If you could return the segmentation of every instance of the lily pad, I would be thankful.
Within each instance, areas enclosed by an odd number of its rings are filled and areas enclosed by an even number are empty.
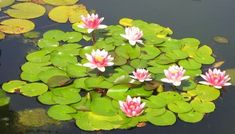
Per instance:
[[[188,112],[192,110],[192,106],[188,103],[184,101],[176,101],[168,104],[168,109],[176,113],[184,113]]]
[[[205,85],[197,85],[197,86],[195,90],[191,90],[187,92],[193,96],[196,96],[196,98],[201,100],[204,101],[212,101],[217,99],[220,95],[220,91],[217,89],[216,89],[213,87]]]
[[[4,39],[5,38],[5,34],[1,32],[0,33],[0,40]]]
[[[81,15],[87,15],[88,13],[88,11],[87,11],[85,6],[81,4],[80,5],[64,6],[59,6],[54,8],[50,11],[48,15],[49,15],[49,18],[56,22],[61,23],[66,23],[68,21],[71,23],[75,23],[81,21]]]
[[[48,115],[52,118],[58,120],[64,121],[67,120],[71,120],[72,118],[73,117],[69,114],[76,113],[76,110],[73,108],[69,106],[65,105],[55,105],[51,107],[50,107],[48,111]]]
[[[56,6],[67,5],[72,5],[78,2],[80,0],[55,0],[57,1],[53,0],[42,0],[48,4]]]
[[[146,45],[145,47],[141,48],[141,54],[140,58],[143,59],[147,60],[152,59],[159,55],[161,53],[159,49],[155,47],[150,45]]]
[[[193,59],[189,59],[187,60],[181,60],[179,61],[179,65],[186,69],[200,69],[202,65],[194,60]]]
[[[64,34],[66,33],[60,30],[54,29],[56,30],[50,30],[44,33],[43,36],[44,39],[55,41],[60,41],[64,40],[64,39],[66,35]]]
[[[148,117],[148,121],[153,124],[159,126],[167,126],[172,125],[176,122],[176,118],[175,114],[167,110],[165,113],[159,116],[154,117],[156,116],[154,116],[150,118],[151,117]]]
[[[18,80],[14,80],[10,81],[6,83],[3,84],[2,87],[3,90],[10,93],[14,93],[15,91],[20,90],[23,86],[27,84],[26,82]]]
[[[113,86],[114,85],[110,82],[104,80],[104,78],[100,76],[101,77],[92,77],[88,78],[84,81],[86,86],[89,88],[109,88]]]
[[[197,112],[192,110],[191,112],[178,114],[178,117],[183,121],[190,123],[195,123],[201,121],[203,118],[204,114]]]
[[[34,31],[29,32],[22,35],[26,38],[33,39],[41,37],[40,36],[40,32]]]
[[[0,31],[1,31],[5,33],[12,34],[19,34],[28,32],[34,29],[35,25],[32,21],[21,19],[7,19],[9,20],[5,20],[0,23]]]
[[[108,96],[114,99],[119,100],[124,100],[125,98],[125,93],[128,91],[129,87],[128,85],[118,85],[114,86],[109,89],[108,88],[107,95]]]
[[[119,20],[119,23],[120,25],[129,27],[133,26],[132,21],[133,23],[133,19],[127,18],[123,18]]]
[[[42,83],[29,83],[31,84],[27,84],[21,87],[20,92],[24,95],[30,97],[38,96],[46,92],[47,92],[48,88],[48,86]]]
[[[0,106],[3,106],[9,104],[10,100],[10,97],[6,96],[5,92],[2,90],[0,90]]]
[[[191,104],[194,110],[201,113],[209,113],[214,111],[215,109],[215,104],[212,102],[204,101],[197,99],[195,99],[191,101]]]
[[[67,66],[66,70],[67,72],[70,77],[82,77],[87,76],[87,68],[83,66],[75,64],[71,64]]]
[[[25,2],[23,3],[19,3],[11,6],[11,9],[7,9],[7,10],[3,12],[5,13],[12,17],[20,19],[30,19],[39,17],[43,15],[46,11],[46,10],[43,6],[33,3],[29,2]]]
[[[0,3],[0,8],[2,8],[10,5],[14,3],[16,1],[14,0],[1,0]]]

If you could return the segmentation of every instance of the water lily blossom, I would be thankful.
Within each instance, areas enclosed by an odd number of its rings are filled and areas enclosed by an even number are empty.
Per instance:
[[[137,43],[143,44],[143,41],[141,39],[143,35],[143,31],[142,31],[137,27],[129,27],[125,28],[125,34],[121,34],[122,37],[128,40],[131,45],[133,46]]]
[[[165,73],[166,78],[161,79],[162,82],[171,83],[176,86],[180,86],[181,85],[181,81],[185,80],[189,78],[189,76],[184,76],[185,72],[185,69],[184,71],[183,67],[175,65],[170,66],[167,70],[164,70],[164,75]]]
[[[89,62],[84,64],[83,66],[88,67],[92,69],[95,69],[96,68],[102,72],[106,71],[105,70],[106,65],[107,66],[111,66],[115,64],[112,62],[114,58],[109,55],[107,51],[103,50],[96,49],[98,50],[94,51],[96,50],[92,50],[91,54],[85,54],[87,59]]]
[[[96,29],[103,29],[107,27],[108,26],[104,25],[101,24],[104,19],[104,17],[100,18],[99,18],[98,14],[93,14],[92,12],[91,16],[89,13],[86,17],[82,15],[81,18],[82,22],[83,23],[78,25],[79,28],[83,28],[87,29],[88,33],[90,33]]]
[[[125,102],[121,101],[119,101],[120,109],[125,113],[127,117],[135,117],[141,115],[144,111],[145,103],[141,103],[141,98],[139,97],[135,98],[137,97],[132,98],[128,95]]]
[[[222,71],[219,69],[214,68],[213,70],[209,69],[208,72],[205,73],[205,75],[201,74],[201,77],[206,81],[200,81],[199,83],[212,86],[216,88],[220,89],[224,86],[228,86],[232,84],[228,82],[230,81],[228,80],[232,79],[228,76],[230,75],[226,75],[226,71]]]
[[[129,76],[132,78],[137,80],[141,82],[147,81],[151,81],[152,79],[151,78],[151,74],[147,71],[149,70],[143,69],[136,69],[136,71],[133,71],[133,75]]]

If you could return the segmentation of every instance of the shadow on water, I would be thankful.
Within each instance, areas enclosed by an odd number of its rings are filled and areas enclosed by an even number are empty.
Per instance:
[[[105,17],[105,24],[116,24],[121,17],[128,17],[138,19],[143,19],[147,21],[154,22],[172,28],[174,32],[173,37],[175,38],[194,37],[199,39],[204,44],[208,44],[213,48],[218,60],[224,60],[225,62],[221,69],[231,68],[235,67],[234,57],[235,43],[235,30],[232,28],[235,23],[235,18],[233,14],[235,2],[234,0],[170,0],[150,0],[146,1],[142,0],[133,0],[120,1],[101,0],[91,1],[80,0],[90,9],[95,9],[100,14]],[[85,132],[80,130],[75,126],[74,122],[69,122],[60,127],[54,127],[47,129],[39,129],[27,131],[21,131],[15,126],[16,114],[17,111],[29,108],[47,108],[37,102],[36,98],[28,98],[18,95],[12,95],[10,106],[0,107],[0,134],[16,134],[20,133],[35,134],[85,134],[132,134],[152,133],[167,134],[235,134],[235,107],[234,98],[235,94],[234,87],[229,87],[227,91],[223,93],[223,98],[217,100],[216,104],[217,108],[216,111],[210,114],[206,115],[202,122],[195,124],[190,124],[184,123],[178,120],[175,125],[167,127],[157,127],[150,124],[142,128],[136,128],[128,130],[118,130],[94,132]],[[7,38],[0,42],[0,50],[1,54],[0,59],[0,83],[2,83],[14,79],[19,79],[20,67],[25,61],[25,56],[27,53],[36,49],[32,42],[25,42],[21,36],[7,36]],[[36,31],[44,32],[50,29],[72,30],[70,24],[55,24],[46,17],[46,16],[34,20],[37,25]],[[217,35],[222,35],[229,38],[230,42],[226,45],[219,45],[213,41],[213,37]],[[0,12],[0,16],[5,15]]]

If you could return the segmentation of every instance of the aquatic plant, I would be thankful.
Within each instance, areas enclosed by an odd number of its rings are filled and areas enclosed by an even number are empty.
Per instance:
[[[95,32],[90,33],[89,27],[82,27],[80,22],[72,24],[74,31],[51,30],[44,33],[42,38],[37,43],[38,49],[26,56],[27,62],[22,65],[21,80],[15,80],[4,83],[2,87],[5,92],[12,93],[20,93],[25,96],[32,97],[36,96],[40,103],[51,106],[47,113],[51,118],[63,121],[75,119],[77,127],[89,131],[100,130],[125,129],[137,126],[140,123],[149,122],[157,126],[166,126],[173,125],[176,121],[177,117],[184,122],[193,123],[201,121],[205,114],[213,112],[215,108],[214,102],[220,95],[221,90],[215,88],[215,87],[198,83],[196,78],[202,74],[202,69],[204,64],[209,65],[215,62],[212,49],[206,45],[201,45],[200,41],[194,38],[174,39],[170,37],[172,30],[154,23],[146,22],[142,20],[136,20],[124,18],[119,21],[120,25],[110,25],[103,29],[98,29],[99,22],[93,29]],[[65,22],[69,19],[66,15],[61,22]],[[80,43],[88,41],[89,46]],[[227,75],[223,82],[228,82]],[[57,4],[48,0],[46,0],[52,4]],[[99,17],[93,15],[96,20]],[[63,6],[65,10],[69,7]],[[166,85],[170,82],[170,86]]]

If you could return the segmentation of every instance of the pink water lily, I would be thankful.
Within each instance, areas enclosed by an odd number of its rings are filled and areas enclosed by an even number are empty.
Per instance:
[[[141,39],[143,35],[143,31],[142,31],[137,27],[128,27],[126,28],[125,29],[125,34],[121,34],[122,37],[128,40],[130,44],[134,46],[136,43],[144,44],[143,43],[143,41]]]
[[[94,69],[96,68],[102,72],[106,71],[105,70],[105,67],[114,65],[114,63],[112,62],[114,58],[109,55],[107,51],[103,50],[101,50],[97,49],[96,51],[94,50],[93,49],[91,54],[85,54],[87,59],[89,62],[84,64],[83,66],[90,67],[88,68]]]
[[[210,85],[216,88],[220,89],[224,86],[228,86],[232,84],[230,83],[229,82],[231,78],[230,79],[229,75],[226,75],[226,71],[222,71],[219,69],[214,68],[213,70],[209,69],[208,72],[205,73],[205,75],[201,74],[201,77],[206,81],[200,81],[199,83],[207,85]]]
[[[167,77],[160,80],[167,83],[171,83],[176,86],[180,86],[181,85],[181,81],[185,80],[189,78],[189,76],[184,76],[185,72],[185,69],[184,71],[183,67],[175,65],[173,65],[169,67],[168,70],[164,70],[164,72],[165,76]]]
[[[82,15],[81,18],[82,22],[83,23],[78,25],[79,28],[83,28],[87,29],[88,33],[90,33],[96,29],[103,29],[107,27],[106,25],[102,25],[101,23],[104,19],[104,17],[100,18],[99,19],[98,14],[93,14],[92,12],[91,16],[89,13],[86,17]]]
[[[144,111],[144,109],[145,103],[141,103],[141,98],[139,97],[135,98],[137,97],[132,98],[128,95],[125,102],[121,101],[119,101],[120,109],[125,113],[127,117],[135,117],[141,115]]]
[[[151,78],[151,74],[147,71],[149,70],[143,69],[136,69],[136,71],[133,71],[133,75],[129,76],[132,78],[137,80],[141,82],[147,81],[151,81],[152,79]]]

